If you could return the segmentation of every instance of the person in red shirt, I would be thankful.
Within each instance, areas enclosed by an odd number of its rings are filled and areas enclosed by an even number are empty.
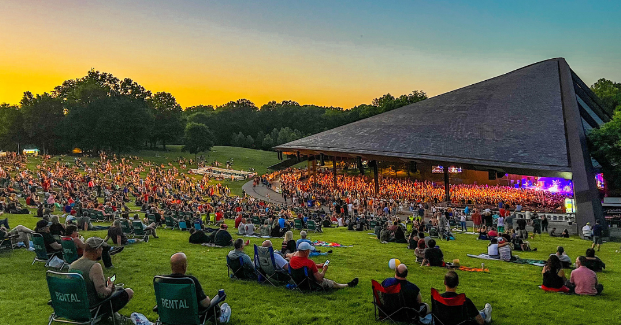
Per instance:
[[[235,228],[238,228],[240,223],[242,220],[242,214],[240,213],[238,213],[237,217],[235,219]]]
[[[491,237],[498,237],[498,233],[495,227],[492,227],[490,231],[488,232],[488,236]]]
[[[482,217],[478,210],[479,209],[475,209],[473,214],[472,216],[472,220],[474,224],[475,231],[480,228],[481,223],[482,221]]]
[[[339,284],[332,280],[326,279],[325,275],[329,266],[326,263],[318,264],[308,258],[312,247],[306,242],[301,242],[296,253],[292,256],[288,266],[295,270],[302,268],[306,266],[318,284],[325,288],[330,288],[339,289],[349,287],[355,287],[358,283],[359,279],[355,278],[347,284]],[[322,272],[318,272],[318,268],[322,268]]]
[[[570,279],[571,284],[574,286],[574,293],[581,295],[595,295],[600,294],[603,290],[603,285],[598,283],[598,281],[596,273],[586,267],[587,260],[585,256],[580,256],[575,260],[576,268],[571,272]]]

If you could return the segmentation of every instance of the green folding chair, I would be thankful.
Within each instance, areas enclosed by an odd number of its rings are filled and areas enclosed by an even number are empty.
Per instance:
[[[170,228],[170,229],[174,230],[177,226],[174,220],[171,216],[165,216],[165,218],[166,228]]]
[[[111,297],[100,302],[94,306],[90,306],[89,300],[84,279],[81,273],[63,273],[48,270],[46,274],[46,278],[51,299],[48,303],[53,307],[53,312],[50,316],[48,325],[57,322],[76,324],[95,324],[101,320],[104,316],[110,316],[103,313],[102,307],[109,305],[110,310],[112,310]]]
[[[133,237],[133,230],[128,220],[123,218],[121,219],[120,220],[121,224],[121,228],[124,235],[126,235],[126,237]]]
[[[154,214],[147,214],[147,218],[150,224],[151,223],[157,223],[156,218]]]
[[[13,251],[15,247],[15,246],[12,241],[12,238],[17,236],[11,236],[7,234],[9,233],[0,233],[0,251],[4,250],[8,250]]]
[[[255,225],[259,225],[260,227],[261,223],[261,219],[257,216],[253,216],[252,219],[252,223]]]
[[[321,229],[317,227],[317,225],[315,221],[313,220],[308,220],[307,223],[307,227],[308,231],[319,232],[321,232]]]
[[[68,266],[79,258],[78,251],[77,253],[77,248],[72,238],[68,236],[63,236],[65,237],[61,237],[61,245],[62,245],[64,265],[61,269],[65,267],[66,266]]]
[[[134,237],[142,237],[142,239],[146,239],[144,238],[148,237],[147,230],[144,229],[141,221],[134,221],[132,222],[134,233],[133,231]]]
[[[46,267],[48,266],[50,261],[54,255],[54,253],[48,253],[45,247],[45,243],[42,235],[38,233],[32,233],[31,238],[35,251],[35,257],[31,265],[34,265],[35,262],[44,262]]]
[[[153,309],[158,313],[159,317],[155,324],[162,325],[197,325],[204,324],[208,320],[212,320],[216,325],[218,322],[218,312],[219,308],[218,304],[226,299],[226,295],[221,296],[217,295],[212,299],[209,308],[200,311],[196,295],[196,285],[190,277],[178,278],[162,276],[155,276],[153,282],[157,306]]]
[[[295,230],[300,230],[300,231],[304,229],[303,227],[302,220],[298,218],[294,219],[294,226]]]

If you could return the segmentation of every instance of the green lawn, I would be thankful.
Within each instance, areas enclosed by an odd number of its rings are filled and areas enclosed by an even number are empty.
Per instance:
[[[184,251],[189,259],[189,271],[199,279],[208,295],[213,295],[219,288],[224,288],[233,311],[232,324],[285,324],[294,323],[350,324],[373,323],[372,293],[370,287],[370,279],[381,280],[393,274],[387,265],[389,258],[398,258],[410,267],[409,279],[422,289],[424,301],[429,301],[429,288],[442,289],[445,269],[415,266],[413,251],[405,249],[405,244],[382,244],[365,233],[348,231],[341,228],[327,230],[322,234],[311,234],[312,238],[355,246],[350,248],[334,248],[327,277],[344,283],[355,277],[360,277],[360,286],[325,294],[301,294],[282,287],[277,288],[256,283],[228,279],[226,273],[225,256],[229,249],[189,245],[187,232],[160,230],[160,238],[127,247],[124,252],[113,257],[114,270],[106,271],[107,275],[117,274],[117,280],[134,289],[135,297],[122,312],[128,315],[133,311],[145,314],[151,321],[157,318],[151,310],[155,303],[152,281],[153,275],[169,273],[168,259],[175,252]],[[621,285],[613,279],[618,278],[621,265],[615,252],[618,247],[616,243],[608,243],[598,255],[607,263],[607,271],[598,275],[605,287],[604,295],[596,297],[569,296],[555,293],[546,293],[537,288],[541,280],[541,268],[495,261],[484,261],[491,273],[478,273],[460,272],[461,282],[460,290],[468,295],[480,309],[487,302],[492,303],[494,324],[542,324],[551,321],[569,324],[617,324],[620,315],[617,298],[621,292]],[[49,297],[45,281],[45,267],[40,263],[30,266],[34,253],[21,249],[15,251],[0,253],[0,324],[43,324],[52,310],[46,304]],[[440,243],[447,260],[460,259],[462,265],[477,267],[482,260],[468,258],[465,254],[485,252],[486,242],[475,240],[473,235],[457,235],[457,241]],[[545,236],[535,240],[533,244],[539,251],[519,254],[525,258],[543,259],[560,244],[564,246],[570,257],[574,258],[588,247],[588,242],[575,238],[561,240]],[[20,224],[33,228],[37,219],[31,216],[8,215],[11,226]],[[85,233],[85,237],[106,235],[101,231]],[[251,239],[251,243],[259,244],[263,239]],[[325,257],[317,257],[316,262],[323,262]]]
[[[256,283],[227,279],[225,256],[229,249],[211,248],[189,244],[186,231],[159,230],[160,238],[129,246],[120,254],[113,256],[114,270],[106,270],[107,276],[116,273],[118,281],[135,290],[135,297],[121,313],[128,315],[132,312],[144,313],[153,322],[157,316],[151,311],[155,303],[152,281],[154,275],[169,273],[168,258],[175,252],[184,251],[189,259],[189,272],[198,278],[209,296],[213,296],[218,289],[225,288],[233,313],[231,322],[235,324],[291,324],[295,323],[340,324],[374,324],[370,279],[381,280],[394,274],[388,267],[388,259],[398,258],[410,267],[409,280],[421,287],[424,301],[429,302],[430,287],[442,289],[445,269],[416,266],[413,251],[405,249],[405,244],[382,244],[365,232],[353,232],[340,229],[326,229],[324,234],[311,234],[311,239],[338,242],[353,248],[334,248],[327,277],[345,284],[356,276],[360,278],[360,286],[323,294],[301,294],[282,287],[277,288]],[[541,281],[541,268],[496,261],[484,261],[491,273],[459,272],[461,279],[460,291],[466,293],[480,309],[487,301],[493,305],[493,324],[617,324],[620,316],[617,299],[621,294],[621,285],[613,279],[619,279],[621,263],[615,250],[619,249],[618,243],[607,243],[598,254],[607,264],[607,271],[598,275],[605,287],[603,296],[591,297],[571,296],[544,292],[537,288]],[[52,310],[47,304],[49,297],[45,280],[45,267],[40,263],[30,265],[35,253],[19,248],[13,252],[0,252],[0,324],[45,324]],[[215,147],[208,159],[224,162],[230,158],[234,158],[236,170],[254,167],[260,174],[277,161],[275,153],[238,148]],[[447,261],[459,259],[464,266],[478,267],[483,260],[468,258],[465,254],[486,252],[486,241],[477,241],[473,235],[457,235],[457,241],[439,243]],[[591,244],[578,238],[562,239],[545,236],[530,242],[539,251],[518,254],[523,258],[544,259],[561,244],[573,260]],[[158,163],[166,163],[179,156],[193,157],[172,146],[168,152],[144,151],[139,155]],[[30,215],[4,215],[0,219],[8,217],[11,227],[21,224],[33,229],[38,219]],[[87,238],[93,236],[106,236],[104,231],[82,233]],[[232,182],[233,193],[239,193],[243,182]],[[251,239],[251,244],[260,244],[263,239]],[[317,262],[324,262],[326,257],[316,257]],[[34,166],[38,161],[32,160],[29,166]],[[280,248],[280,239],[273,241]],[[295,239],[300,237],[296,230]],[[249,246],[246,252],[252,254]]]

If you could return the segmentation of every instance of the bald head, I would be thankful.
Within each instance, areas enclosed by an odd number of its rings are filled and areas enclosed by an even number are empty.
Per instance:
[[[262,247],[272,247],[272,242],[270,240],[266,240],[262,243]]]
[[[408,270],[406,265],[404,264],[399,264],[396,269],[395,278],[399,278],[404,279],[406,278],[408,274]]]
[[[170,261],[171,265],[171,270],[173,274],[185,274],[187,267],[187,258],[185,254],[181,252],[178,253],[174,254],[173,254]]]

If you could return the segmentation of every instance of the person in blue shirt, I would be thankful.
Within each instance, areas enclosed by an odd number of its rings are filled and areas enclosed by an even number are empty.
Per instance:
[[[306,231],[302,231],[300,232],[301,238],[296,241],[296,249],[298,249],[300,244],[304,242],[308,243],[311,246],[310,257],[322,255],[326,255],[333,252],[330,250],[327,252],[323,253],[315,248],[313,245],[312,241],[310,241],[307,237],[307,233]]]
[[[603,228],[600,224],[600,220],[596,220],[596,224],[594,225],[592,229],[592,233],[593,243],[591,248],[595,248],[596,245],[597,247],[597,251],[599,251],[602,243],[602,232]]]
[[[430,311],[428,304],[422,302],[422,297],[420,293],[420,289],[414,284],[407,280],[408,270],[407,266],[404,264],[399,264],[395,270],[395,276],[386,279],[381,283],[384,288],[399,284],[401,285],[401,293],[403,294],[406,305],[405,307],[408,307],[418,311],[420,316],[426,315]],[[404,315],[397,313],[393,319],[401,321],[408,321],[411,319],[407,319],[407,314],[403,313]]]

